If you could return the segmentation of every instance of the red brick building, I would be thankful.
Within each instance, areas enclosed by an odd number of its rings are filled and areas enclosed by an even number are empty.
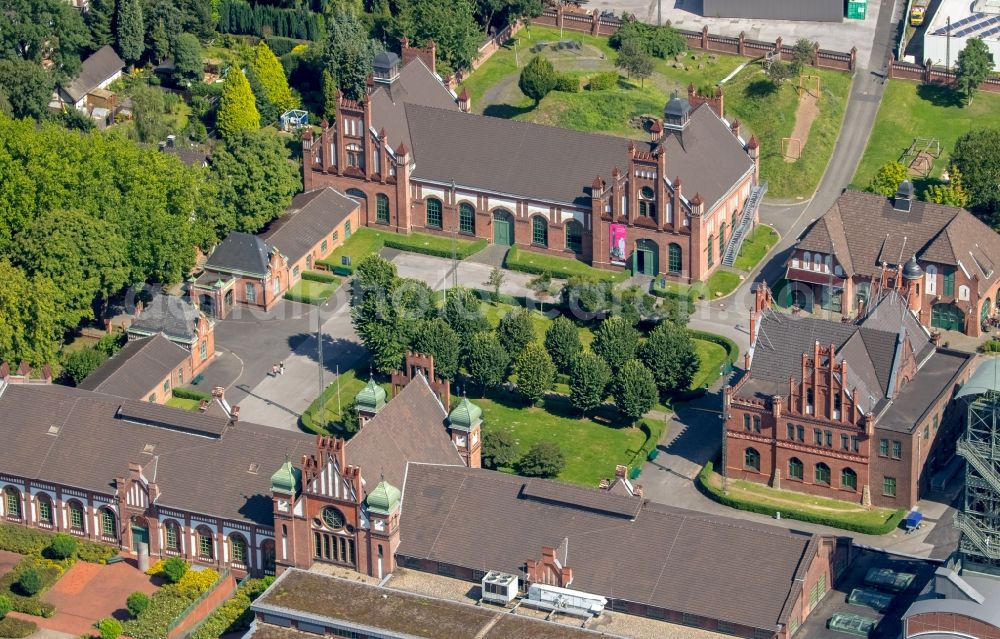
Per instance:
[[[305,189],[330,185],[361,201],[361,223],[401,233],[414,231],[475,237],[496,243],[578,259],[602,268],[621,269],[683,281],[703,280],[721,264],[728,249],[757,222],[756,198],[750,198],[758,179],[758,142],[742,139],[739,121],[725,121],[721,91],[711,98],[700,97],[690,88],[687,100],[675,97],[665,106],[663,119],[651,122],[648,142],[611,137],[471,114],[468,94],[454,95],[434,72],[433,54],[404,45],[402,62],[393,54],[379,54],[367,94],[357,102],[338,97],[335,122],[324,122],[321,134],[306,133],[303,140],[303,168]]]
[[[205,314],[218,319],[225,319],[237,304],[270,310],[281,300],[287,288],[290,274],[288,261],[276,248],[257,236],[246,233],[233,231],[213,251],[206,262],[204,269],[189,285],[189,297]]]
[[[175,385],[186,384],[212,362],[214,357],[214,320],[198,309],[182,297],[157,293],[148,304],[141,306],[138,313],[126,330],[129,341],[138,340],[160,335],[189,353],[189,368],[178,369],[175,379]],[[169,361],[170,357],[163,354],[165,349],[159,348],[158,359]],[[125,396],[131,397],[134,393],[131,392]]]
[[[934,329],[959,331],[972,336],[980,336],[982,323],[996,315],[1000,274],[997,261],[1000,250],[1000,236],[964,209],[916,201],[911,183],[904,181],[895,197],[887,198],[876,194],[848,191],[841,195],[831,209],[812,225],[798,242],[788,261],[786,278],[792,284],[786,293],[789,302],[810,310],[815,306],[849,316],[857,316],[878,294],[879,289],[896,286],[897,273],[911,256],[915,256],[924,276],[917,288],[918,303],[914,310],[921,324]]]
[[[918,637],[969,637],[977,639],[1000,639],[1000,579],[996,575],[965,571],[960,575],[947,567],[941,567],[936,570],[935,576],[918,598],[903,615],[903,639],[914,639]]]
[[[962,424],[961,410],[951,410],[955,393],[972,372],[973,355],[937,347],[898,290],[884,291],[856,325],[772,312],[772,298],[765,285],[759,285],[751,315],[751,347],[745,357],[745,373],[732,385],[724,388],[724,414],[726,418],[726,475],[791,490],[889,508],[910,508],[927,487],[933,470],[950,462]],[[907,275],[909,303],[916,304],[920,270],[913,261],[898,279],[901,283]]]
[[[194,376],[192,366],[192,353],[171,342],[162,334],[129,341],[120,351],[110,358],[78,384],[79,388],[117,396],[163,404],[172,397],[173,389],[191,382]]]

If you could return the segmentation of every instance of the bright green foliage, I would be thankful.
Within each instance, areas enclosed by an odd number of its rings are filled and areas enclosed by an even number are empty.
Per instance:
[[[510,468],[514,466],[517,461],[517,442],[509,430],[492,430],[486,432],[483,436],[481,465],[486,468],[495,469],[503,467]]]
[[[506,278],[504,270],[498,267],[494,267],[491,271],[489,276],[486,282],[484,282],[484,286],[488,286],[493,293],[493,297],[494,301],[499,301],[500,289]]]
[[[516,307],[504,315],[500,320],[497,329],[497,337],[502,347],[515,359],[521,354],[527,345],[535,340],[534,326],[530,312],[522,307]]]
[[[290,89],[281,63],[268,46],[262,39],[254,50],[254,56],[250,67],[259,80],[268,99],[277,107],[280,112],[284,112],[296,106],[297,102]]]
[[[188,565],[184,560],[178,557],[172,557],[164,561],[163,569],[163,573],[171,583],[178,583],[188,571]]]
[[[896,161],[892,161],[887,163],[881,167],[871,181],[868,187],[868,191],[889,197],[895,194],[900,184],[905,180],[909,178],[909,172],[906,166],[901,163]]]
[[[278,122],[282,112],[269,98],[257,75],[252,69],[248,69],[246,76],[255,98],[255,104],[262,123],[268,124]]]
[[[249,628],[254,616],[250,608],[250,604],[263,593],[274,580],[273,576],[260,579],[248,579],[244,581],[232,598],[228,600],[211,614],[198,628],[192,636],[192,639],[216,639],[221,636],[245,632]]]
[[[149,606],[150,600],[149,596],[145,593],[138,591],[129,595],[126,601],[126,608],[133,617],[137,617]]]
[[[543,347],[535,342],[531,342],[523,351],[514,363],[513,371],[517,378],[517,389],[529,404],[535,404],[552,388],[555,376],[555,367],[550,357]]]
[[[346,97],[353,100],[359,100],[365,94],[367,78],[373,69],[372,64],[375,53],[381,48],[369,35],[368,30],[354,11],[345,11],[335,15],[327,26],[327,36],[323,46],[323,61],[335,84]],[[327,117],[331,117],[333,111],[327,110]],[[330,89],[324,84],[324,90]],[[331,105],[326,103],[328,110]]]
[[[43,586],[42,578],[38,571],[34,568],[29,567],[22,572],[18,579],[18,586],[22,594],[29,596],[33,596],[39,593]]]
[[[474,333],[490,330],[490,325],[482,309],[482,302],[474,290],[462,287],[447,290],[444,312],[445,319],[458,334],[465,345]]]
[[[570,400],[573,406],[581,411],[583,415],[603,403],[607,395],[607,389],[611,379],[611,370],[607,363],[600,357],[592,353],[583,352],[575,358],[570,381]]]
[[[324,69],[322,76],[323,104],[323,115],[329,120],[335,118],[337,103],[336,95],[337,89],[336,82],[333,76],[328,69]]]
[[[75,77],[80,68],[81,50],[90,46],[90,36],[81,16],[81,11],[62,0],[4,0],[0,14],[0,59],[20,58],[41,65],[44,58],[53,64],[49,72],[55,75],[58,82],[66,82]]]
[[[525,476],[548,478],[557,476],[565,466],[565,456],[561,448],[555,443],[543,441],[537,443],[527,451],[518,463],[518,473]]]
[[[399,282],[395,265],[376,254],[369,254],[357,266],[352,303],[352,323],[359,336],[372,356],[375,369],[387,375],[401,367],[408,345],[408,339],[399,304],[394,303],[396,290]]]
[[[270,129],[233,132],[214,152],[208,177],[212,206],[205,214],[210,215],[216,237],[222,238],[232,230],[254,233],[282,214],[301,185],[298,168],[287,158],[287,150],[279,137]]]
[[[4,595],[0,595],[0,620],[4,619],[8,613],[12,611],[12,605],[9,597]]]
[[[175,67],[175,78],[182,81],[196,82],[201,80],[203,73],[202,49],[197,37],[189,33],[182,33],[175,38],[173,45],[173,55]]]
[[[622,41],[618,51],[618,57],[615,63],[617,67],[625,71],[630,78],[635,77],[643,80],[651,75],[654,67],[653,61],[650,55],[645,49],[641,41],[636,38],[632,38],[627,40]]]
[[[401,0],[397,3],[400,8],[398,23],[400,30],[416,44],[421,46],[433,39],[437,46],[437,58],[446,68],[438,69],[445,72],[469,66],[474,58],[484,35],[474,18],[475,6],[473,0]]]
[[[630,360],[624,364],[614,379],[612,390],[616,405],[621,413],[634,423],[639,419],[656,404],[658,397],[657,385],[652,372],[637,360]]]
[[[118,52],[125,61],[133,65],[139,61],[145,51],[144,36],[144,27],[142,7],[139,0],[117,0],[114,26]]]
[[[625,21],[621,28],[608,40],[611,46],[620,49],[625,42],[633,40],[640,44],[647,54],[661,58],[666,58],[674,56],[686,50],[687,46],[685,37],[671,27],[650,25],[631,18]]]
[[[35,622],[24,619],[12,617],[7,617],[0,620],[0,637],[7,639],[23,639],[37,633],[38,627]]]
[[[481,331],[475,333],[469,338],[465,348],[465,366],[471,379],[481,386],[484,392],[486,388],[499,386],[504,380],[510,360],[509,354],[500,344],[494,332],[486,331]]]
[[[640,359],[653,374],[659,391],[664,394],[687,390],[698,371],[699,361],[694,343],[686,329],[664,320],[650,334],[639,350]]]
[[[577,357],[582,350],[582,346],[577,328],[573,321],[564,316],[559,316],[552,323],[546,331],[544,343],[546,349],[560,373],[570,373]]]
[[[551,62],[543,56],[537,55],[521,71],[518,84],[519,88],[525,95],[534,100],[537,105],[556,85],[556,72]]]
[[[1000,182],[1000,128],[973,129],[958,138],[951,155],[952,162],[961,172],[964,187],[968,193],[971,207],[985,212],[990,211],[996,213],[1000,208],[1000,194],[997,186]]]
[[[256,108],[254,96],[247,78],[239,68],[232,67],[226,77],[220,99],[216,123],[218,131],[224,139],[232,136],[241,131],[256,130],[260,128],[260,116]]]
[[[971,103],[975,93],[978,89],[979,85],[989,77],[993,69],[993,57],[985,43],[980,38],[968,38],[964,49],[959,53],[956,68],[956,87],[967,105]]]
[[[956,166],[952,165],[949,171],[950,180],[948,184],[937,184],[930,187],[923,194],[924,199],[928,202],[946,205],[955,207],[964,208],[969,205],[969,196],[963,186],[961,172]]]
[[[815,55],[816,44],[804,38],[798,39],[793,47],[792,56],[793,61],[801,67],[812,65]]]
[[[34,365],[55,362],[62,330],[56,314],[55,296],[57,291],[51,280],[41,275],[30,276],[4,259],[0,263],[0,361],[26,361]]]
[[[118,639],[122,633],[122,626],[120,622],[112,618],[105,618],[98,622],[97,626],[101,639]]]
[[[65,533],[58,533],[53,538],[51,543],[48,548],[49,554],[55,559],[63,560],[74,557],[77,551],[78,545],[77,539]]]
[[[458,369],[460,348],[459,336],[441,317],[429,320],[423,320],[417,327],[411,345],[411,351],[433,355],[435,374],[444,379],[453,380]]]
[[[626,318],[615,316],[603,321],[596,332],[592,350],[606,361],[615,374],[627,362],[634,358],[639,344],[639,333]]]
[[[590,78],[587,87],[588,91],[598,91],[609,90],[616,87],[619,79],[619,74],[615,71],[610,71],[596,74]]]
[[[798,75],[798,66],[794,63],[787,63],[780,60],[773,60],[766,68],[766,74],[773,84],[777,86],[790,79]]]
[[[45,113],[54,88],[52,75],[47,72],[38,64],[17,58],[0,59],[0,90],[10,104],[10,114],[17,118],[39,118]]]
[[[165,94],[163,90],[152,85],[140,84],[128,91],[133,104],[134,120],[135,125],[134,130],[136,139],[140,142],[153,143],[163,140],[167,132],[167,125],[164,117],[165,111]]]

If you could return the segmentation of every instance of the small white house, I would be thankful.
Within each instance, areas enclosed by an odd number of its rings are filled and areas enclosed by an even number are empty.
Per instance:
[[[106,45],[82,62],[80,73],[66,86],[57,88],[50,103],[50,108],[57,110],[70,106],[84,112],[89,112],[91,107],[109,108],[107,87],[121,76],[125,64],[111,46]]]

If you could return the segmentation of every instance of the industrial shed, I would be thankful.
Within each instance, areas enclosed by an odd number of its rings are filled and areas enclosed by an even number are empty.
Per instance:
[[[703,0],[703,17],[729,17],[774,20],[815,21],[842,22],[845,12],[845,0]]]

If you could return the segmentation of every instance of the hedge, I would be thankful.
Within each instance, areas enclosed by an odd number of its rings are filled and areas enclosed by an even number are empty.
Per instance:
[[[698,475],[698,485],[710,498],[726,506],[745,511],[774,517],[779,510],[782,518],[792,519],[870,535],[885,535],[896,529],[906,514],[906,509],[897,509],[881,524],[866,524],[844,520],[832,515],[823,515],[797,508],[793,505],[783,506],[779,509],[769,505],[742,499],[723,493],[721,489],[712,485],[711,478],[713,471],[713,463],[709,461]]]
[[[724,336],[709,332],[693,329],[688,329],[689,335],[693,338],[711,342],[721,346],[727,351],[727,359],[730,364],[735,364],[738,359],[740,351],[739,346],[731,339]]]
[[[253,618],[253,613],[250,609],[250,604],[262,594],[274,581],[274,577],[266,577],[262,579],[248,579],[243,582],[232,597],[205,619],[193,632],[190,639],[216,639],[226,634],[235,633],[243,633],[249,628]]]
[[[666,299],[672,299],[685,304],[689,315],[695,311],[695,301],[697,297],[697,291],[694,289],[690,289],[685,293],[673,290],[666,289],[662,289],[654,285],[651,287],[650,292],[654,296]]]
[[[315,271],[304,271],[300,277],[304,280],[331,283],[336,283],[340,281],[338,277],[327,273]]]
[[[619,73],[614,71],[597,74],[590,79],[587,89],[593,91],[608,90],[613,88],[617,85],[619,78]]]
[[[40,595],[53,585],[62,575],[65,567],[56,562],[31,555],[23,558],[10,572],[0,577],[0,594],[4,595],[9,598],[13,610],[20,613],[48,618],[53,616],[55,612],[55,606],[41,600]],[[22,574],[30,570],[36,571],[41,579],[41,589],[36,595],[26,596],[21,590],[18,583]]]
[[[324,267],[328,270],[333,271],[340,269],[345,270],[348,274],[352,274],[355,268],[351,266],[342,265],[339,260],[323,259],[319,259],[314,262],[315,265]]]
[[[285,292],[284,298],[291,301],[314,305],[321,305],[329,299],[329,296],[315,296],[302,293]]]
[[[172,393],[174,397],[199,401],[211,401],[212,398],[210,394],[202,391],[177,387],[173,389]]]
[[[51,544],[55,534],[50,532],[7,524],[0,524],[0,549],[24,555],[40,555]],[[78,539],[76,558],[93,563],[106,563],[109,559],[117,554],[117,550],[111,546],[82,539]]]
[[[547,274],[553,277],[568,279],[572,277],[579,277],[598,282],[615,282],[622,281],[628,277],[627,272],[622,272],[598,269],[572,257],[565,257],[549,255],[512,246],[505,259],[504,265],[507,269],[537,275]]]
[[[440,245],[425,245],[418,243],[425,236],[421,234],[411,234],[413,235],[387,236],[382,240],[385,247],[414,253],[447,258],[451,258],[453,254],[450,240],[447,246]],[[487,242],[484,238],[475,241],[457,240],[455,252],[459,260],[463,260],[486,247]]]
[[[35,622],[8,616],[0,620],[0,638],[13,639],[22,639],[35,633],[38,628]]]
[[[985,353],[996,353],[1000,352],[1000,340],[990,339],[982,344],[981,351]]]
[[[556,78],[556,83],[553,90],[563,92],[576,93],[580,91],[580,79],[576,75],[568,74],[558,74]]]
[[[189,606],[214,585],[220,578],[219,572],[209,569],[198,571],[187,571],[178,583],[165,585],[152,595],[148,606],[138,617],[123,623],[123,633],[134,639],[164,639],[170,626],[178,616],[185,612]]]

